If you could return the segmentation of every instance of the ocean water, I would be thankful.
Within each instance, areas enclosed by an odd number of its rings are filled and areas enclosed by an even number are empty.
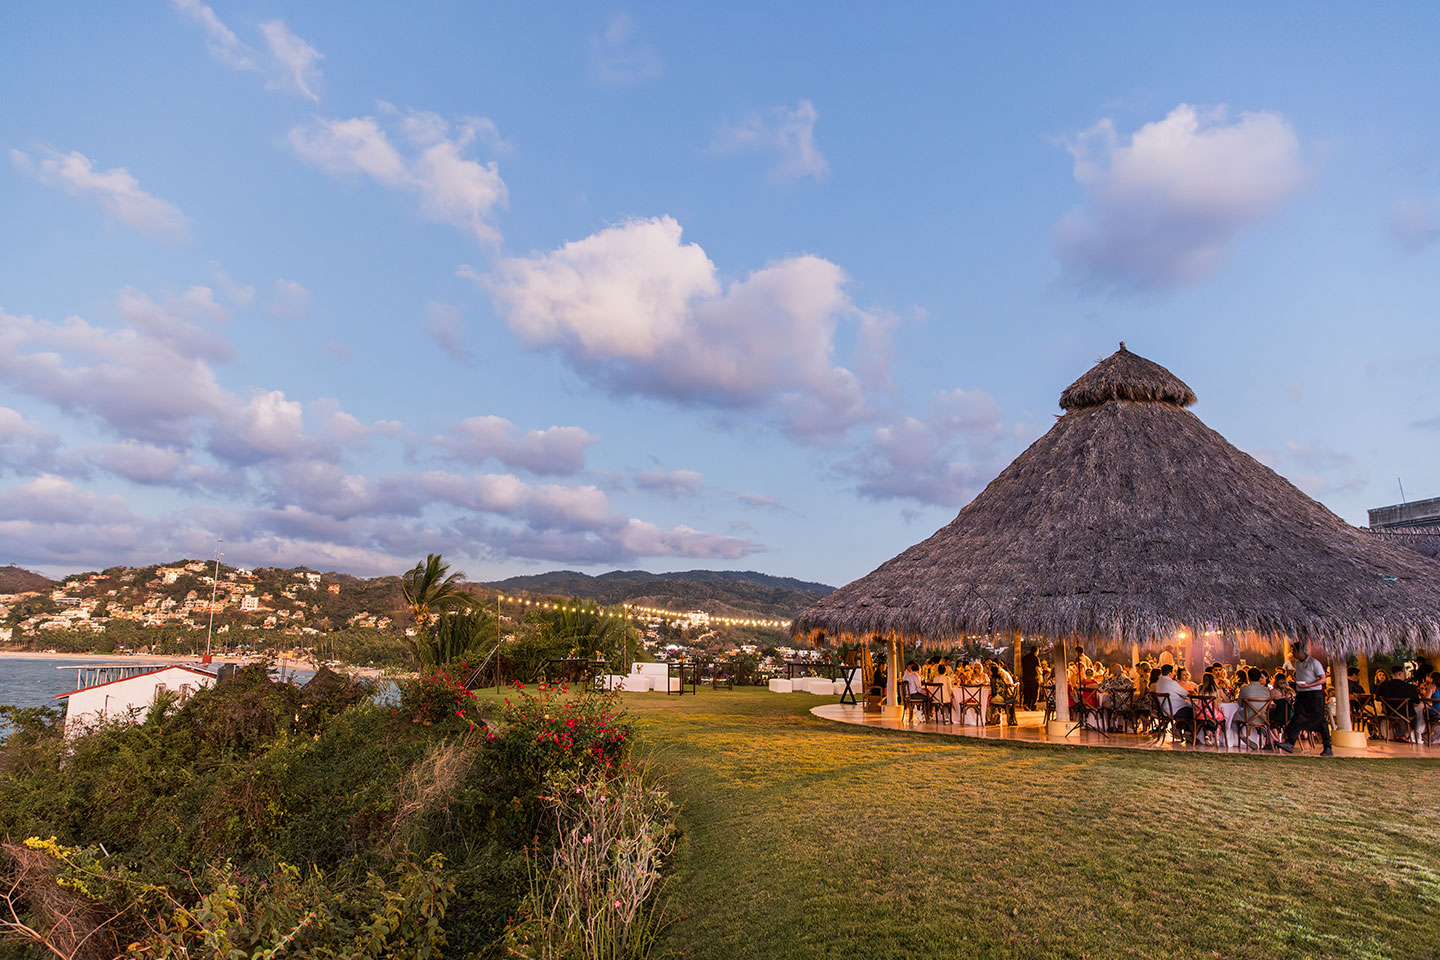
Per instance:
[[[56,700],[55,695],[76,689],[76,666],[84,664],[127,662],[126,660],[112,661],[105,658],[89,659],[48,657],[42,654],[31,657],[0,657],[0,705],[29,707],[40,706],[63,706],[64,701]],[[314,675],[312,671],[287,671],[284,676],[300,684]],[[6,732],[6,725],[0,720],[0,737]]]

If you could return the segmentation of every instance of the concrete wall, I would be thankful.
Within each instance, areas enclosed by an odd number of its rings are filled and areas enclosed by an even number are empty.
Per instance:
[[[1368,510],[1369,528],[1376,529],[1415,526],[1429,526],[1440,525],[1440,497],[1377,508]]]

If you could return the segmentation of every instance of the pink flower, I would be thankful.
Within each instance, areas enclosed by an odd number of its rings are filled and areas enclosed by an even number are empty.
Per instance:
[[[589,845],[593,840],[592,836],[587,834],[581,841],[582,845]]]
[[[613,903],[614,909],[620,909],[622,905],[621,901],[617,899]]]

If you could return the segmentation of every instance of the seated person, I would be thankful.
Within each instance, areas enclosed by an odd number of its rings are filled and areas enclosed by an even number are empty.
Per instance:
[[[1006,682],[1003,669],[996,663],[992,661],[990,682],[991,692],[987,722],[998,722],[1001,708],[1006,709],[1008,721],[1012,726],[1016,724],[1015,708],[1017,700],[1016,691],[1013,682]]]
[[[1414,705],[1421,700],[1419,689],[1405,677],[1404,668],[1398,668],[1393,677],[1375,687],[1375,696],[1384,701],[1390,706],[1399,710],[1406,719],[1414,720]]]
[[[1186,667],[1179,667],[1174,669],[1174,680],[1190,694],[1196,693],[1199,689],[1199,685],[1192,681],[1190,677],[1189,672]]]
[[[936,665],[934,677],[928,682],[932,685],[929,692],[941,703],[948,704],[953,700],[954,677],[950,672],[945,662],[942,661]],[[939,685],[940,689],[936,690],[934,685]]]
[[[906,664],[906,669],[901,678],[901,682],[905,684],[911,694],[918,694],[921,690],[922,681],[915,662],[912,661]]]
[[[1100,690],[1112,693],[1118,691],[1134,692],[1135,688],[1133,679],[1121,664],[1115,662],[1111,669],[1111,675],[1099,684]]]
[[[872,681],[868,689],[870,696],[884,696],[887,688],[888,678],[885,661],[882,659],[877,662],[872,675]]]
[[[1161,712],[1178,720],[1193,718],[1193,711],[1188,699],[1189,691],[1174,678],[1175,669],[1172,664],[1163,664],[1159,671],[1160,675],[1152,689],[1157,699]]]
[[[1259,701],[1267,701],[1271,699],[1271,689],[1263,683],[1263,672],[1258,668],[1249,668],[1245,677],[1246,682],[1239,687],[1237,693],[1237,700],[1242,703],[1246,700]]]

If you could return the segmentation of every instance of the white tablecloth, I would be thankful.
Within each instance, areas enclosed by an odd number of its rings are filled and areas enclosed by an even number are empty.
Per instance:
[[[961,703],[968,696],[972,698],[978,690],[980,705],[980,714],[977,720],[973,707],[966,712],[963,721],[964,725],[979,726],[986,725],[990,695],[990,689],[988,685],[981,686],[957,686],[952,688],[952,703],[953,715],[956,722],[961,722]]]

